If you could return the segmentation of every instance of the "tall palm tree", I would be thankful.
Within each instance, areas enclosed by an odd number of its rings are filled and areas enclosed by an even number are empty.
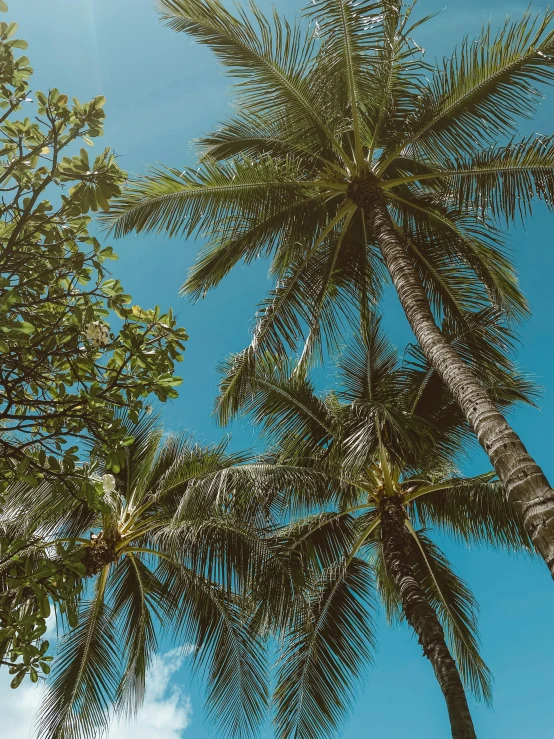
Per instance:
[[[248,519],[218,505],[218,500],[228,489],[237,495],[246,479],[250,487],[254,475],[244,456],[228,453],[225,444],[203,448],[184,436],[166,436],[155,420],[143,418],[136,424],[125,422],[133,439],[125,468],[117,475],[103,479],[109,484],[99,513],[73,497],[53,493],[48,485],[29,489],[19,486],[8,494],[1,519],[12,522],[13,536],[19,531],[34,531],[36,543],[69,540],[82,544],[79,557],[87,577],[76,623],[66,624],[38,721],[38,735],[44,739],[90,739],[101,735],[109,725],[112,705],[123,714],[134,713],[143,701],[146,675],[157,646],[158,629],[193,648],[193,661],[204,670],[210,716],[220,725],[221,734],[245,738],[253,733],[265,715],[267,687],[263,645],[242,615],[241,593],[256,551],[252,524],[258,511],[252,502]],[[102,473],[102,459],[96,459],[96,471]]]
[[[271,535],[276,558],[305,572],[307,597],[281,621],[285,644],[279,663],[276,693],[278,736],[311,739],[330,735],[343,713],[357,672],[371,654],[374,643],[372,616],[375,587],[390,618],[404,618],[415,632],[444,694],[454,739],[474,739],[475,733],[463,684],[481,698],[490,699],[490,674],[478,652],[475,600],[430,536],[429,527],[446,532],[457,539],[520,550],[533,548],[519,515],[515,513],[494,473],[466,479],[455,474],[455,460],[468,434],[462,414],[419,350],[410,350],[410,361],[400,365],[396,352],[379,329],[379,321],[370,316],[364,334],[357,337],[338,362],[338,389],[319,397],[308,377],[260,360],[243,397],[244,409],[262,423],[275,444],[275,454],[279,464],[303,465],[342,479],[343,488],[303,489],[301,481],[292,497],[287,495],[283,508],[294,511],[291,521]],[[524,378],[513,375],[502,384],[496,374],[488,390],[501,407],[526,396],[531,388]],[[272,568],[257,580],[255,598],[263,608],[274,599],[275,573]],[[489,323],[475,340],[494,354],[494,327]],[[472,340],[450,334],[447,326],[444,332],[465,355],[473,353]]]
[[[539,96],[536,85],[554,80],[553,12],[505,24],[495,36],[487,26],[479,38],[464,40],[459,51],[436,67],[424,64],[411,36],[422,21],[411,22],[415,3],[404,9],[400,0],[313,0],[307,12],[313,23],[292,25],[275,14],[267,19],[253,2],[234,15],[218,0],[158,0],[164,20],[175,31],[184,32],[211,48],[233,76],[240,78],[237,115],[200,143],[203,153],[199,169],[158,169],[133,183],[108,217],[118,234],[156,229],[172,236],[200,232],[209,239],[183,289],[195,298],[212,288],[239,262],[270,256],[276,287],[262,306],[252,343],[231,369],[236,387],[266,349],[281,357],[304,336],[303,360],[319,349],[324,336],[331,341],[341,334],[341,322],[377,299],[386,272],[391,277],[408,320],[426,357],[454,395],[514,504],[518,506],[533,543],[554,575],[554,493],[543,473],[469,367],[437,328],[441,312],[462,321],[466,310],[482,309],[488,300],[516,319],[526,312],[498,225],[529,214],[533,197],[551,204],[554,191],[554,137],[518,137],[518,119],[532,116]]]

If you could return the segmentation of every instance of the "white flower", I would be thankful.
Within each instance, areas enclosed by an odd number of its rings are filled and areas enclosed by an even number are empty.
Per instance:
[[[153,409],[152,405],[148,404],[144,407],[144,411],[147,416],[149,416],[152,414],[153,410]]]
[[[86,336],[93,346],[98,347],[106,346],[110,342],[109,333],[109,326],[99,321],[95,321],[87,325],[85,333]]]
[[[116,486],[116,482],[114,476],[110,474],[105,474],[102,478],[102,486],[105,494],[110,494],[115,490]]]

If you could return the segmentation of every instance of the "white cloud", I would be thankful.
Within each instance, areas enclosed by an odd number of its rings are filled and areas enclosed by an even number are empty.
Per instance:
[[[0,672],[0,718],[2,729],[10,739],[27,739],[31,737],[37,711],[42,700],[42,686],[32,684],[27,677],[20,687],[14,690],[9,687],[12,679],[6,667],[1,667]],[[55,638],[55,616],[53,611],[46,621],[47,627],[46,638]]]
[[[40,704],[42,696],[42,690],[40,686],[34,685],[27,680],[15,691],[10,688],[11,677],[8,673],[7,668],[2,668],[0,672],[0,713],[2,729],[2,735],[14,739],[29,739],[32,733],[36,712]]]
[[[186,652],[181,649],[174,649],[160,656],[155,657],[147,678],[145,701],[136,719],[127,724],[115,723],[111,729],[107,739],[180,739],[191,721],[192,709],[189,697],[185,695],[180,687],[172,681],[172,676],[181,668]]]
[[[189,698],[173,680],[173,676],[181,667],[187,651],[182,649],[176,649],[155,657],[148,675],[146,692],[144,704],[135,720],[130,723],[114,723],[106,739],[182,739],[183,733],[191,723],[192,709]],[[36,716],[42,697],[42,688],[25,681],[16,691],[10,688],[10,677],[6,668],[1,668],[0,673],[0,709],[1,735],[15,739],[30,739]]]

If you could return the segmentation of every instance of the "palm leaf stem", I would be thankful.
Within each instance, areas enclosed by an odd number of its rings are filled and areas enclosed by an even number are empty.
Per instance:
[[[314,304],[314,308],[309,331],[307,338],[295,371],[300,371],[304,364],[310,350],[313,335],[317,332],[320,318],[322,305],[328,285],[328,282],[332,277],[343,242],[344,238],[356,211],[351,209],[347,214],[335,247],[325,276],[324,277],[319,294]]]
[[[429,173],[385,180],[380,183],[383,190],[387,191],[395,187],[406,184],[417,183],[424,180],[472,177],[490,174],[497,175],[508,172],[531,170],[552,173],[554,166],[553,164],[536,165],[526,164],[524,167],[504,166],[477,167],[472,169],[464,169],[440,170]]]
[[[405,518],[405,525],[416,544],[422,556],[436,588],[442,601],[444,607],[450,614],[454,618],[447,601],[437,580],[428,558],[416,532],[408,518]],[[460,633],[459,636],[469,649],[469,646],[466,641],[464,635]]]
[[[395,493],[391,475],[391,471],[385,448],[383,442],[379,423],[377,421],[376,428],[378,441],[379,453],[381,468],[383,473],[385,490],[388,495],[392,495]]]
[[[486,72],[482,77],[477,66],[475,80],[469,84],[461,85],[459,90],[454,90],[448,102],[444,101],[439,112],[401,141],[380,165],[379,172],[384,172],[389,165],[406,147],[414,144],[439,122],[455,114],[456,108],[462,113],[466,105],[471,104],[472,99],[481,94],[485,98],[504,84],[508,86],[512,76],[517,80],[518,73],[525,75],[525,67],[532,62],[537,63],[537,56],[544,65],[545,81],[549,82],[553,42],[552,32],[541,38],[551,22],[554,13],[548,9],[534,34],[535,18],[530,29],[525,27],[529,17],[529,9],[520,29],[512,27],[515,31],[520,30],[524,32],[524,37],[527,41],[527,47],[512,56],[508,53],[505,62],[501,61],[499,65],[494,64],[484,65],[484,41],[490,44],[486,29],[482,39],[469,42],[478,44],[475,53],[481,56],[480,63]],[[496,52],[504,53],[505,49],[510,50],[510,41],[503,39],[503,33],[509,28],[507,23],[492,47]],[[526,93],[529,98],[534,90],[527,87]]]
[[[363,149],[361,136],[355,78],[352,60],[353,60],[353,52],[351,47],[351,43],[349,26],[346,14],[346,4],[341,0],[337,0],[340,7],[340,13],[343,33],[344,47],[344,59],[346,66],[346,72],[352,116],[352,125],[354,136],[355,161],[357,174],[361,172],[365,163],[363,153]]]
[[[381,521],[381,517],[377,516],[373,522],[369,525],[364,530],[355,544],[346,561],[346,566],[348,566],[356,555],[359,550],[374,530],[380,525]]]
[[[159,558],[164,559],[168,561],[177,566],[178,565],[173,558],[158,550],[151,549],[146,547],[127,547],[123,550],[123,554],[143,553],[150,554]]]
[[[307,533],[297,539],[291,548],[294,549],[313,534],[313,532],[328,525],[329,522],[328,518],[316,526],[310,528]],[[335,519],[337,519],[350,514],[350,513],[375,507],[373,504],[367,504],[363,505],[350,508],[335,514]],[[355,554],[351,556],[355,556]],[[351,561],[351,559],[347,562]]]
[[[454,480],[449,482],[426,486],[420,488],[413,493],[406,496],[406,502],[410,502],[420,497],[433,492],[441,491],[450,489],[460,484],[460,480]],[[488,482],[496,476],[496,473],[491,471],[478,477],[483,482]]]

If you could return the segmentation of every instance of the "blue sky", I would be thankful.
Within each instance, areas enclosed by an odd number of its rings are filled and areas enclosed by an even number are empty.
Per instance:
[[[35,69],[34,89],[57,87],[64,93],[84,100],[100,94],[107,96],[107,123],[104,144],[113,147],[127,171],[138,173],[148,164],[165,163],[176,167],[195,163],[193,141],[226,117],[232,97],[230,83],[208,51],[159,25],[150,0],[11,0],[9,18],[19,22],[19,35],[30,42],[28,54]],[[554,734],[553,668],[554,664],[554,588],[544,567],[527,559],[448,545],[447,550],[481,603],[480,623],[484,656],[495,676],[494,709],[472,705],[478,736],[488,739],[550,739]],[[263,265],[239,269],[205,300],[193,307],[177,295],[198,246],[194,241],[168,241],[156,236],[128,237],[114,245],[120,257],[114,271],[138,304],[172,306],[190,335],[183,370],[184,380],[179,399],[163,410],[168,427],[188,429],[207,442],[223,435],[210,415],[217,384],[216,363],[228,353],[245,347],[256,305],[268,286]],[[449,735],[446,712],[431,670],[407,628],[391,631],[381,622],[376,664],[363,678],[354,711],[344,728],[343,736],[410,737],[417,739],[443,739]],[[554,449],[551,425],[554,414],[554,332],[552,303],[554,258],[554,217],[540,205],[526,228],[513,229],[511,235],[522,282],[534,314],[524,328],[521,363],[544,388],[540,410],[520,410],[513,420],[518,431],[549,477],[554,481]],[[191,680],[186,659],[180,670],[172,652],[158,664],[148,712],[168,719],[157,728],[144,714],[136,729],[114,728],[110,739],[203,739],[211,735],[203,722],[202,687]],[[485,20],[500,23],[507,13],[520,17],[527,4],[500,0],[467,0],[444,7],[444,0],[420,0],[420,13],[442,12],[417,33],[416,41],[431,58],[446,55],[464,34],[476,34]],[[5,681],[0,681],[0,708],[5,735],[25,739],[36,697],[26,689],[8,694]],[[410,332],[392,293],[384,302],[387,329],[400,347],[410,338]],[[533,124],[525,124],[524,132],[553,133],[554,89],[543,103]],[[234,429],[234,446],[246,447],[255,443],[255,431],[243,422]],[[297,13],[304,0],[278,0],[278,9],[290,15]],[[468,471],[487,469],[483,455],[477,449],[468,464]]]

